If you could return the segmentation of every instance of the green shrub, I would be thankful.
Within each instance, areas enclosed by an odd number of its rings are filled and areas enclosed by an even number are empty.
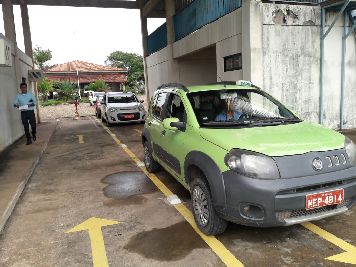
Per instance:
[[[51,99],[44,102],[42,102],[39,104],[43,107],[48,106],[53,106],[63,104],[67,102],[63,100]]]

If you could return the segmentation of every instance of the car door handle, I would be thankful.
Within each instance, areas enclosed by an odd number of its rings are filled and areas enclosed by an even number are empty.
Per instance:
[[[164,130],[160,133],[164,136],[166,133],[166,131]]]

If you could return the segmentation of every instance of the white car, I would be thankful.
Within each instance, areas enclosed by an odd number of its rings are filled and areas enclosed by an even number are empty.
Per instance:
[[[146,113],[143,104],[143,100],[139,101],[135,94],[131,93],[113,92],[108,92],[104,97],[101,103],[100,110],[101,108],[101,117],[102,121],[107,123],[108,127],[114,124],[130,122],[139,122],[143,123],[145,121]]]
[[[89,98],[90,106],[96,105],[95,104],[96,102],[98,97],[105,95],[105,92],[101,92],[87,91],[89,92],[88,96],[89,94]]]

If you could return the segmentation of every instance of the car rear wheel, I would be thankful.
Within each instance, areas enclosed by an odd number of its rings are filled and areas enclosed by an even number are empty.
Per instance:
[[[223,233],[226,229],[228,225],[227,221],[219,217],[215,210],[213,206],[211,194],[209,187],[207,183],[203,177],[194,178],[190,185],[193,210],[194,218],[197,225],[200,230],[207,235],[217,235]]]
[[[155,161],[152,155],[151,150],[150,150],[148,141],[145,141],[144,144],[144,163],[146,168],[148,172],[153,173],[157,172],[158,171],[160,167],[159,163]]]

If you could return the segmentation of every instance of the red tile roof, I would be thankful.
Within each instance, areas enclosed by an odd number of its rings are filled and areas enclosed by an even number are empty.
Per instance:
[[[123,83],[127,82],[127,69],[117,68],[109,66],[105,66],[76,60],[74,61],[62,64],[58,64],[52,67],[45,72],[45,74],[50,80],[59,81],[64,81],[77,82],[79,77],[80,83],[89,83],[94,82],[97,80],[102,80],[109,83]]]
[[[52,67],[45,72],[74,72],[81,71],[88,72],[95,72],[100,71],[98,72],[104,71],[127,72],[127,69],[113,67],[109,66],[105,66],[92,63],[85,62],[77,60],[74,61],[61,64],[57,64]]]

